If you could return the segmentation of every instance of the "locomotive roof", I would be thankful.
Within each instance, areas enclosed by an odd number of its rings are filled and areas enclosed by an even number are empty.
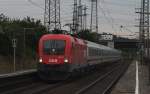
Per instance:
[[[43,39],[49,39],[50,36],[58,38],[62,38],[71,39],[72,41],[76,41],[77,43],[82,44],[86,42],[87,46],[90,47],[100,48],[101,49],[114,51],[119,52],[119,50],[114,49],[103,45],[99,44],[89,41],[78,38],[74,37],[70,35],[60,34],[45,34],[47,35],[43,35],[42,38]]]
[[[50,37],[56,39],[62,39],[71,40],[73,42],[83,45],[85,45],[85,41],[82,39],[77,38],[70,35],[60,34],[45,34],[47,35],[43,35],[41,39],[42,40],[50,39]]]
[[[42,39],[48,39],[50,36],[53,37],[59,38],[60,37],[70,38],[70,35],[58,34],[46,34],[42,36]]]

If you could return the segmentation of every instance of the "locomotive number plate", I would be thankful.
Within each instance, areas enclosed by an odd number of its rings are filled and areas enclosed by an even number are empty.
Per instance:
[[[58,60],[56,59],[49,59],[49,62],[56,62],[57,64]]]

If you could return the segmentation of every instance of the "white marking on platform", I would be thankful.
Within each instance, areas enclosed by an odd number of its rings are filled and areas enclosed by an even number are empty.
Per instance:
[[[136,83],[135,94],[139,94],[139,70],[138,65],[138,61],[136,61]]]
[[[0,78],[10,77],[15,76],[22,75],[35,72],[38,70],[35,69],[31,69],[29,70],[19,71],[12,73],[4,74],[0,75]]]

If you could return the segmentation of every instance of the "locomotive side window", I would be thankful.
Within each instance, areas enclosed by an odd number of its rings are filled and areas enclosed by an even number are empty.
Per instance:
[[[63,55],[65,51],[65,44],[66,44],[64,40],[46,40],[45,42],[44,40],[43,48],[44,54],[51,55]]]

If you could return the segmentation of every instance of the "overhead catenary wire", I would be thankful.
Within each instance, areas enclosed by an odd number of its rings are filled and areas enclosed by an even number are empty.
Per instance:
[[[122,23],[119,23],[117,26],[118,21],[117,23],[116,20],[119,21],[113,17],[113,14],[111,14],[111,11],[109,7],[110,4],[114,5],[115,4],[110,2],[109,4],[106,2],[109,2],[109,0],[99,0],[103,3],[99,6],[103,6],[101,8],[104,10],[102,11],[106,13],[102,13],[108,24],[110,24],[113,31],[119,31],[119,26],[121,25],[118,25]],[[37,3],[35,2],[37,1],[31,0],[26,0],[29,2],[33,5],[42,9],[45,9],[42,7],[43,6]],[[71,14],[70,16],[66,14],[68,14],[68,11],[67,13],[63,13],[64,15],[62,16],[64,16],[62,20],[68,19],[69,20],[68,18],[72,16]],[[121,3],[117,3],[118,5]],[[105,6],[106,4],[108,6]],[[70,0],[69,2],[71,2]],[[104,3],[105,5],[103,5]],[[64,10],[63,12],[65,12]],[[122,22],[124,22],[123,20]]]
[[[102,12],[105,18],[108,21],[109,24],[111,24],[112,29],[115,31],[119,30],[121,32],[123,31],[120,28],[117,29],[117,27],[118,27],[124,23],[121,23],[119,24],[118,22],[115,23],[116,20],[118,21],[119,19],[117,18],[117,19],[115,19],[112,16],[110,11],[110,9],[108,9],[108,6],[107,7],[108,3],[106,3],[106,0],[103,0],[101,1],[101,4],[105,4],[105,5],[103,5],[103,6],[101,5],[101,10],[102,10]],[[128,14],[127,14],[124,12],[124,14],[121,14],[121,15],[129,15],[129,16],[134,16],[135,17],[135,15],[132,15],[132,13],[129,14],[129,11]],[[133,10],[134,10],[134,6],[133,6]],[[126,31],[129,32],[129,30]],[[110,2],[109,4],[111,4]],[[105,6],[105,8],[103,6]],[[112,12],[113,14],[114,12]],[[132,27],[134,27],[134,25]],[[119,12],[120,15],[120,12]],[[119,21],[122,22],[122,21]],[[113,5],[113,3],[112,4]],[[113,11],[111,10],[111,11]],[[133,13],[134,14],[134,12]],[[118,26],[116,27],[116,26]],[[108,2],[108,1],[107,1]],[[120,9],[119,10],[120,10]],[[121,20],[121,19],[120,19]],[[123,21],[124,22],[124,21]]]
[[[119,2],[109,1],[105,1],[105,4],[109,5],[118,6],[129,7],[133,7],[135,5],[134,0],[132,3],[131,1],[129,5],[129,3],[124,3],[120,2],[119,4]],[[136,3],[139,3],[137,0]]]
[[[26,0],[29,2],[33,5],[44,10],[46,10],[38,4],[34,2],[31,0]]]
[[[116,29],[114,27],[114,20],[110,14],[109,16],[111,17],[106,16],[109,14],[106,14],[106,12],[101,4],[102,4],[102,2],[100,2],[99,7],[101,10],[104,17],[108,22],[108,24],[110,24],[113,30],[116,31]],[[106,1],[103,0],[103,1],[103,3]],[[105,7],[105,9],[106,9],[106,8]],[[107,9],[107,11],[108,11],[108,10]]]

